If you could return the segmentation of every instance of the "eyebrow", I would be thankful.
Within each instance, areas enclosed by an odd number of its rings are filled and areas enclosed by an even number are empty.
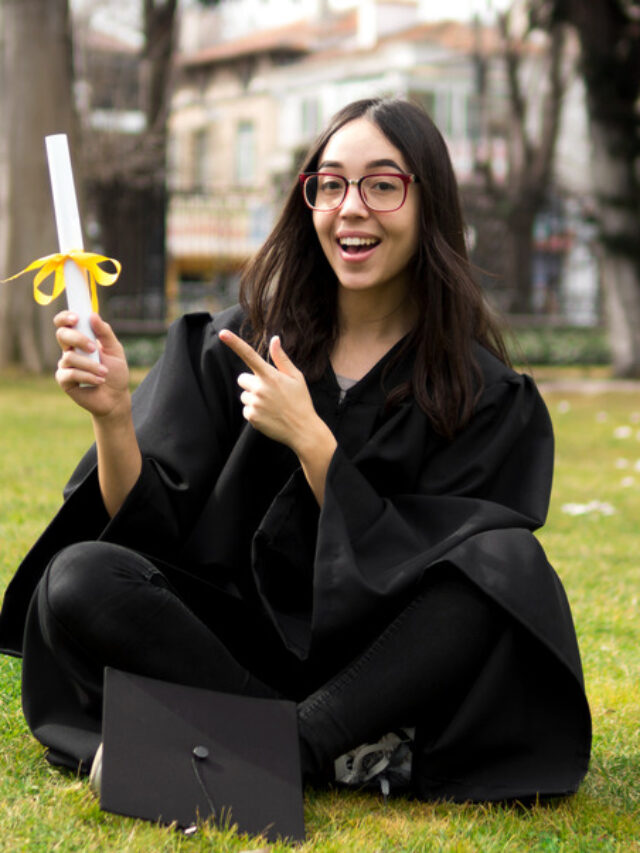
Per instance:
[[[397,162],[389,158],[383,158],[368,162],[365,166],[365,169],[369,169],[383,167],[391,167],[396,169],[401,172],[405,171]],[[318,170],[325,168],[330,168],[343,169],[344,165],[338,161],[324,161],[317,166]]]

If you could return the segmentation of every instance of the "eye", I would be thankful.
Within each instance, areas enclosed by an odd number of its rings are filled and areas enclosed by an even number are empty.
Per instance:
[[[386,176],[372,177],[367,183],[367,190],[373,192],[381,194],[397,192],[402,186],[402,182],[398,179],[391,178]]]
[[[320,192],[327,193],[338,193],[342,192],[344,186],[342,180],[334,176],[325,176],[320,175],[318,178],[318,187]]]

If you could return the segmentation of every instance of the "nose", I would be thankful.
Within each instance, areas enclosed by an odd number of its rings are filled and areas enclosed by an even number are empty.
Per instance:
[[[350,216],[367,216],[369,212],[360,195],[358,187],[355,183],[350,183],[347,188],[347,192],[339,211],[343,217]]]

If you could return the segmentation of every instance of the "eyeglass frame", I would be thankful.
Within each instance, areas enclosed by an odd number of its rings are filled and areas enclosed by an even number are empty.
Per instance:
[[[299,180],[302,190],[303,199],[308,208],[314,211],[322,213],[332,213],[340,209],[347,197],[350,186],[357,186],[359,197],[367,209],[375,213],[391,213],[401,209],[406,201],[409,186],[420,182],[419,177],[414,174],[397,172],[375,172],[366,174],[357,179],[350,179],[341,174],[329,172],[307,172],[299,174]],[[397,207],[379,210],[371,206],[364,198],[361,187],[363,180],[372,177],[391,177],[400,178],[403,183],[404,189],[403,199]],[[308,179],[322,176],[340,178],[345,184],[344,194],[340,202],[334,207],[325,210],[314,207],[307,200],[305,186]]]

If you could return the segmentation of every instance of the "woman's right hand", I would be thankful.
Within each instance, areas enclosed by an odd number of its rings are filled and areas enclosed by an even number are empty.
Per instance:
[[[79,405],[87,410],[96,418],[108,420],[112,417],[126,417],[130,409],[129,372],[124,349],[108,323],[104,322],[98,314],[92,314],[90,318],[91,327],[96,336],[96,343],[76,328],[78,316],[70,311],[61,311],[54,319],[57,340],[63,352],[55,376],[60,387]],[[97,349],[100,354],[100,362],[94,360],[86,354]]]

